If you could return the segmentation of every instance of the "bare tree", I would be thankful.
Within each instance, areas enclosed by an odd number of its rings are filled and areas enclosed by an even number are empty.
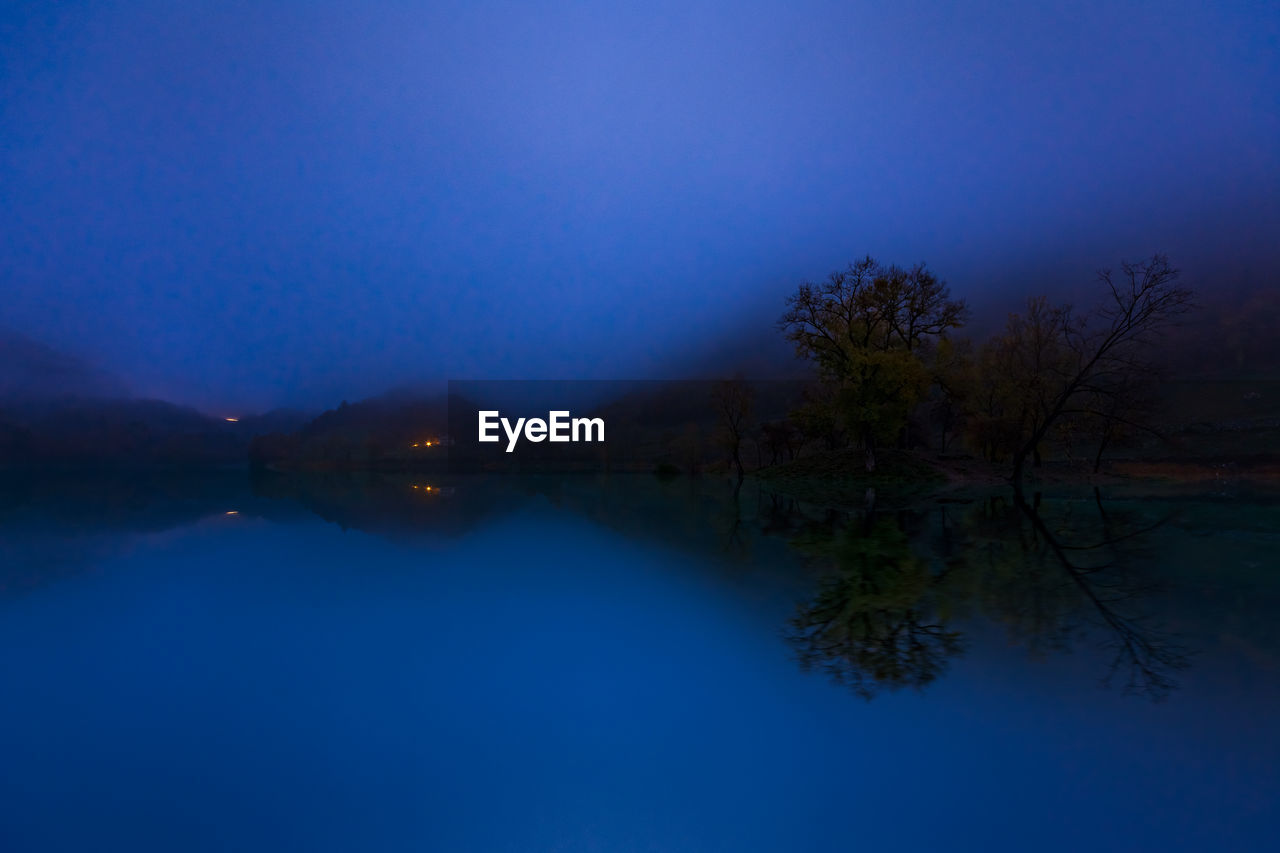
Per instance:
[[[1101,470],[1103,457],[1109,447],[1118,439],[1138,433],[1144,433],[1166,441],[1166,436],[1150,422],[1157,407],[1151,380],[1155,374],[1154,370],[1135,372],[1119,377],[1110,383],[1104,392],[1095,392],[1086,398],[1080,411],[1085,432],[1097,440],[1093,461],[1093,470],[1096,474]]]
[[[741,446],[747,431],[752,409],[753,395],[751,388],[739,378],[718,383],[714,395],[716,405],[721,417],[722,437],[737,473],[737,479],[740,484],[744,478],[745,472],[741,457]]]
[[[1012,448],[1014,486],[1020,488],[1026,460],[1036,455],[1048,432],[1066,416],[1087,415],[1108,419],[1113,425],[1125,417],[1119,408],[1102,403],[1131,392],[1136,382],[1155,373],[1147,356],[1156,336],[1192,307],[1192,291],[1179,285],[1179,273],[1162,254],[1137,264],[1123,263],[1119,276],[1106,269],[1098,273],[1107,295],[1101,307],[1085,315],[1077,314],[1071,305],[1051,306],[1042,298],[1031,300],[1025,315],[1012,315],[1004,333],[988,343],[990,361],[999,373],[994,381],[1004,384],[1005,407],[1002,415],[1017,435]]]

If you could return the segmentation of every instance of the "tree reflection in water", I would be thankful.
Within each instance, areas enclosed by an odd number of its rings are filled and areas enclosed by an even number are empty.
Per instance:
[[[815,596],[798,608],[787,635],[803,668],[821,670],[867,699],[887,689],[921,688],[937,679],[967,646],[962,628],[982,619],[996,621],[1034,656],[1066,652],[1086,643],[1106,650],[1109,660],[1101,682],[1159,701],[1176,688],[1175,674],[1186,667],[1191,653],[1144,611],[1143,602],[1155,589],[1140,572],[1148,547],[1164,520],[1146,521],[1135,512],[1111,513],[1101,503],[1023,501],[996,497],[959,510],[943,508],[931,515],[868,512],[808,525],[792,542],[824,571]]]
[[[913,552],[906,533],[892,517],[867,512],[863,518],[828,531],[810,530],[795,543],[803,551],[837,568],[822,583],[817,595],[792,618],[790,639],[804,668],[819,668],[867,699],[883,688],[923,687],[944,672],[949,659],[964,648],[960,632],[947,627],[950,597],[945,590],[949,570],[935,571],[930,562]]]

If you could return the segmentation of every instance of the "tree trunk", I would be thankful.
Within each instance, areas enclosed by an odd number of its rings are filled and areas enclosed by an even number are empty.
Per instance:
[[[1093,469],[1094,474],[1099,473],[1102,459],[1104,452],[1108,445],[1111,438],[1111,430],[1109,427],[1104,433],[1102,440],[1099,445],[1095,458]]]
[[[1020,450],[1014,453],[1012,480],[1016,494],[1021,495],[1023,472],[1025,464],[1026,454],[1026,450]]]

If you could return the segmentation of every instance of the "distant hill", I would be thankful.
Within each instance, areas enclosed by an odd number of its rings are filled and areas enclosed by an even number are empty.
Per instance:
[[[298,430],[309,418],[306,414],[291,410],[277,410],[232,421],[211,417],[192,408],[159,400],[131,398],[124,383],[78,358],[60,352],[20,334],[0,331],[0,468],[59,468],[202,467],[246,464],[251,439],[263,433]]]
[[[251,441],[265,431],[294,429],[306,421],[306,415],[288,410],[241,418],[237,423],[211,417],[190,408],[159,400],[68,398],[59,400],[0,401],[0,468],[195,467],[245,465]]]
[[[94,367],[78,357],[60,352],[17,332],[0,329],[0,404],[71,398],[117,398],[127,396],[128,390],[124,383],[107,372]]]
[[[294,469],[409,468],[421,465],[443,465],[445,452],[437,441],[447,432],[447,403],[444,393],[426,396],[419,392],[396,391],[352,404],[345,401],[293,430],[284,429],[257,436],[252,442],[249,453],[251,462],[254,466]]]
[[[195,410],[156,400],[73,400],[0,407],[0,463],[8,467],[50,466],[55,467],[100,466],[118,467],[160,465],[215,465],[243,463],[248,440],[237,435],[231,424],[205,416]]]

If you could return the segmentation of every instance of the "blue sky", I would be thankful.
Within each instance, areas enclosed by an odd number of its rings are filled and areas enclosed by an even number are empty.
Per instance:
[[[334,403],[414,380],[472,377],[596,378],[667,373],[692,346],[733,335],[767,334],[789,289],[867,252],[903,264],[924,259],[977,307],[996,317],[1024,293],[1089,284],[1091,269],[1155,251],[1167,251],[1202,289],[1228,282],[1274,287],[1280,212],[1280,12],[1273,3],[421,3],[126,2],[5,4],[0,12],[0,290],[0,323],[121,374],[136,390],[220,410]]]

